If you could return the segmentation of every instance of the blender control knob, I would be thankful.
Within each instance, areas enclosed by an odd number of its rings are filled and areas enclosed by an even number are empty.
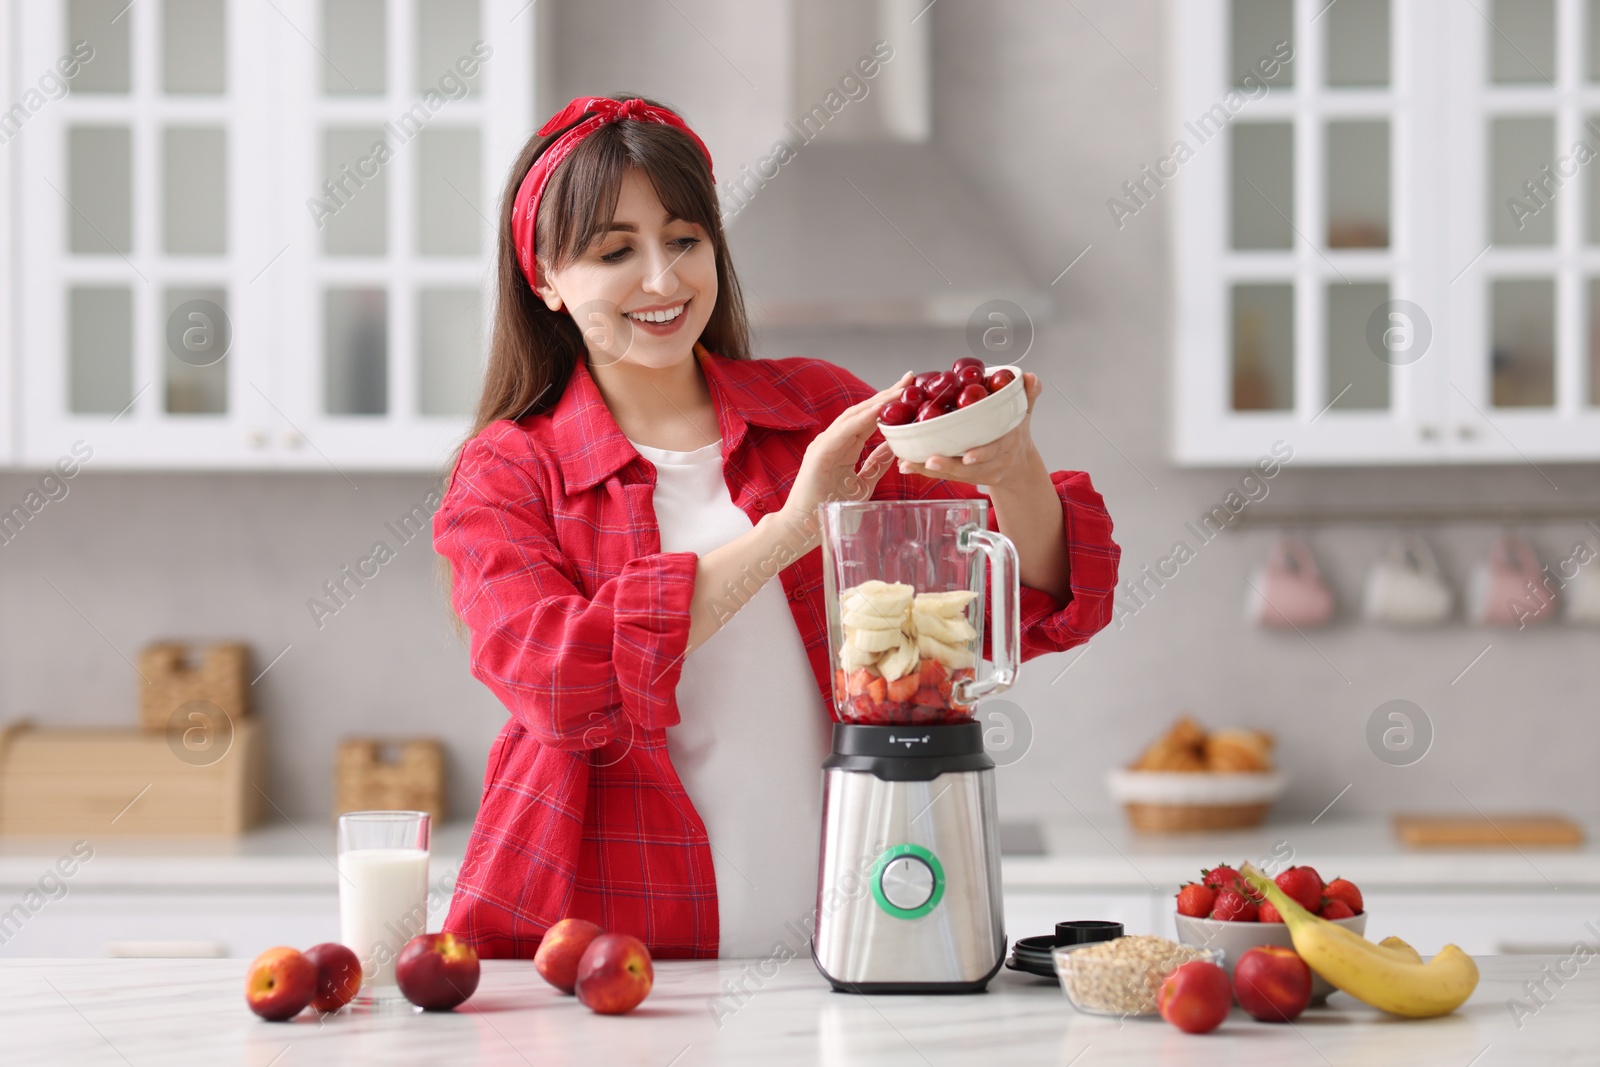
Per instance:
[[[912,855],[902,855],[884,866],[880,881],[883,896],[895,908],[908,911],[918,909],[928,902],[935,888],[935,874],[929,865],[919,857]]]

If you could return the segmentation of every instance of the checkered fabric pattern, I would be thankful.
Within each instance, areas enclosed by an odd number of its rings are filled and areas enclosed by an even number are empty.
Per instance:
[[[715,958],[720,940],[714,871],[706,831],[669,761],[665,731],[680,721],[675,696],[688,635],[697,556],[662,552],[652,503],[656,472],[619,431],[585,365],[579,362],[558,404],[548,413],[494,422],[465,446],[434,521],[435,546],[454,568],[453,605],[471,631],[470,668],[511,713],[489,754],[481,803],[444,927],[470,940],[483,957],[531,958],[548,926],[565,917],[580,917],[641,938],[657,958]],[[784,503],[809,441],[845,408],[876,391],[851,373],[816,359],[728,361],[696,347],[719,420],[726,477],[733,501],[755,522]],[[1021,598],[1024,659],[1080,645],[1111,620],[1119,553],[1103,501],[1084,472],[1053,473],[1070,550],[1071,599],[1063,605],[1044,592],[1024,588]],[[819,687],[832,708],[820,550],[813,551],[779,573]],[[979,496],[974,486],[901,475],[893,467],[874,493],[877,500]]]

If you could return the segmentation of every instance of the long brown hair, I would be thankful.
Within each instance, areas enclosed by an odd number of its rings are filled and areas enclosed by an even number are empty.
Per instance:
[[[647,178],[663,206],[676,217],[701,225],[708,234],[714,250],[718,279],[718,297],[699,341],[709,350],[725,358],[745,359],[750,357],[749,329],[741,290],[732,264],[709,165],[694,142],[680,130],[659,123],[625,120],[606,124],[585,137],[553,173],[540,200],[535,243],[541,272],[570,263],[604,234],[613,218],[626,172],[636,168]],[[551,410],[564,392],[576,364],[587,353],[582,333],[567,310],[551,311],[520,272],[510,219],[520,184],[541,154],[571,126],[542,137],[536,134],[526,142],[511,169],[501,197],[497,259],[497,302],[484,382],[471,427],[450,458],[439,490],[441,497],[447,492],[464,448],[490,424],[500,419],[517,419]],[[453,577],[447,557],[438,557],[438,572],[458,636],[466,634],[451,600]],[[633,94],[616,94],[614,100],[630,100]]]

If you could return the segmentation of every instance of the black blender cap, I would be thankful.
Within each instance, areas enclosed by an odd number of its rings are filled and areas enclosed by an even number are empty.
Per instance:
[[[1057,923],[1054,941],[1057,946],[1065,946],[1112,940],[1124,936],[1124,927],[1121,923],[1102,920],[1076,920]]]

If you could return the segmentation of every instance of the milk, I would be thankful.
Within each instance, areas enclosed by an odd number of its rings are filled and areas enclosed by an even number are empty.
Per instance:
[[[370,996],[376,987],[387,987],[387,995],[397,995],[394,961],[405,944],[414,936],[426,931],[427,919],[426,905],[429,852],[420,849],[372,848],[345,851],[339,855],[341,942],[351,948],[362,961],[364,978],[361,996]]]

